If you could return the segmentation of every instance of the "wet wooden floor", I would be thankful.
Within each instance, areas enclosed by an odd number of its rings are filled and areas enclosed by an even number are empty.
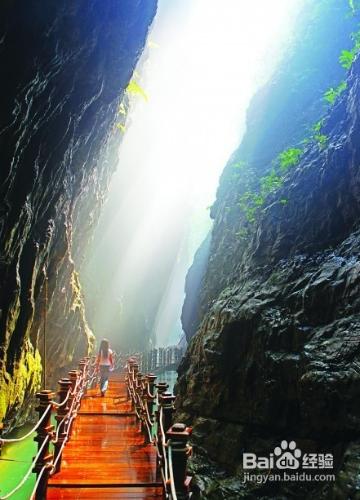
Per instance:
[[[99,499],[163,499],[163,489],[160,481],[156,474],[156,451],[153,445],[144,443],[144,438],[130,404],[126,397],[126,389],[123,374],[112,374],[106,397],[101,397],[98,389],[90,390],[82,401],[81,408],[75,421],[71,439],[64,449],[61,470],[49,480],[47,499]]]

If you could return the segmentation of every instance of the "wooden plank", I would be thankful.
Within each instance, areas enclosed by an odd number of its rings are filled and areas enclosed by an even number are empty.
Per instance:
[[[117,483],[112,483],[101,484],[95,483],[87,483],[86,486],[87,489],[110,489],[125,489],[127,490],[143,488],[162,488],[163,484],[159,482],[151,483],[138,483],[134,484],[130,483]],[[68,483],[66,484],[52,484],[48,485],[48,488],[59,489],[84,489],[84,483]]]
[[[121,412],[123,413],[115,412],[97,412],[99,413],[91,412],[85,412],[81,411],[77,413],[79,414],[77,415],[87,416],[104,415],[121,417],[124,416],[131,416],[135,415],[135,412]]]
[[[130,404],[126,397],[126,389],[123,375],[114,375],[110,381],[109,388],[105,397],[101,397],[98,389],[89,390],[82,402],[80,411],[75,421],[71,438],[64,450],[61,471],[50,478],[47,499],[53,499],[82,499],[143,498],[151,498],[158,499],[163,498],[163,489],[159,478],[156,472],[156,450],[152,443],[146,443]]]
[[[49,489],[47,496],[47,500],[89,500],[93,499],[102,500],[110,500],[117,499],[128,500],[132,499],[145,500],[145,499],[152,500],[158,500],[163,498],[163,492],[161,487],[139,487],[129,488],[123,487],[125,488],[85,488],[79,489],[75,488],[61,489]]]

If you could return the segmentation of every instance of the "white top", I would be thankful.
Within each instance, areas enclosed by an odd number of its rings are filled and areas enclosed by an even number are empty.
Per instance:
[[[112,357],[113,353],[111,349],[109,349],[108,352],[108,356],[106,357],[104,357],[102,352],[99,353],[99,365],[104,366],[112,366]]]

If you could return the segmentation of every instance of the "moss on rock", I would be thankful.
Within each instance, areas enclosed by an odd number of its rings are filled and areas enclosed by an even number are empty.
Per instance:
[[[11,422],[11,414],[17,411],[18,408],[24,404],[25,400],[34,395],[39,389],[41,385],[42,365],[41,357],[39,351],[33,347],[30,341],[26,340],[24,344],[23,350],[19,361],[15,362],[12,376],[4,369],[0,376],[0,421],[10,417]]]

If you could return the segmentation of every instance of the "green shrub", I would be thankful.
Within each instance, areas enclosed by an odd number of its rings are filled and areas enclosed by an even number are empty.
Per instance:
[[[352,50],[351,51],[347,50],[342,50],[342,51],[339,57],[339,61],[341,65],[344,69],[349,70],[352,65],[355,58],[356,53]]]
[[[328,141],[328,136],[327,136],[323,134],[316,134],[312,137],[314,137],[314,139],[317,143],[320,149],[324,149],[327,145]]]
[[[142,87],[133,79],[131,79],[126,89],[126,92],[129,94],[134,95],[138,95],[142,97],[145,101],[148,101],[148,97],[146,93]]]
[[[353,48],[350,50],[342,50],[342,51],[339,57],[339,62],[344,69],[349,70],[351,67],[354,61],[357,54],[359,53],[360,49],[360,31],[358,31],[351,34],[351,38],[354,43]]]
[[[347,82],[343,81],[335,88],[331,87],[329,90],[324,93],[324,100],[328,102],[329,104],[333,105],[338,97],[345,91],[347,87]]]
[[[312,130],[312,131],[316,133],[320,133],[324,123],[324,119],[321,119],[313,125]]]
[[[303,150],[299,148],[290,148],[286,150],[279,154],[278,158],[280,166],[280,170],[285,173],[290,167],[295,166],[299,163],[301,155],[303,154]]]

